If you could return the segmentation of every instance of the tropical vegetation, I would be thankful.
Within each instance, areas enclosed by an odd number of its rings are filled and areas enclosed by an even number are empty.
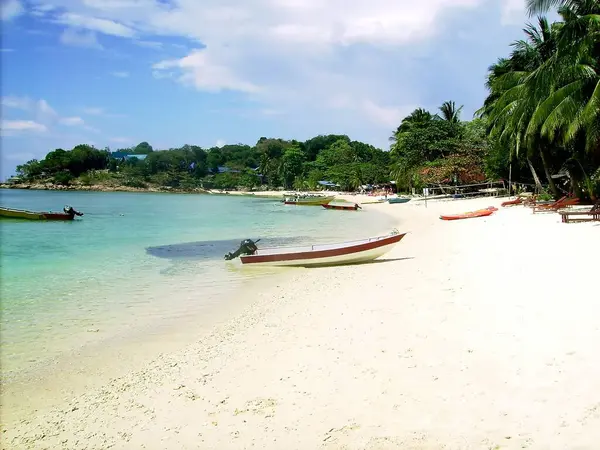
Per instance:
[[[345,190],[356,190],[360,185],[384,183],[394,180],[401,192],[432,185],[465,184],[508,178],[521,183],[529,183],[558,197],[566,193],[593,199],[600,197],[600,0],[526,0],[531,16],[538,16],[535,24],[526,24],[523,39],[511,43],[512,51],[489,67],[486,83],[488,95],[472,121],[461,120],[462,106],[447,100],[434,111],[418,108],[402,120],[390,138],[389,152],[342,135],[320,135],[304,141],[262,137],[253,145],[236,144],[205,149],[192,145],[166,150],[156,150],[146,142],[115,153],[81,144],[69,151],[59,149],[49,152],[42,161],[32,160],[16,168],[20,176],[25,181],[48,180],[63,184],[101,184],[109,182],[140,188],[158,186],[182,189],[205,188],[275,188],[316,189],[325,179]],[[555,6],[561,19],[551,24],[543,15]]]
[[[544,16],[539,16],[536,25],[528,24],[524,30],[525,39],[512,43],[513,50],[508,57],[500,59],[490,67],[487,82],[489,94],[478,115],[487,121],[489,138],[498,142],[509,160],[528,167],[537,183],[542,184],[535,170],[536,165],[541,166],[545,179],[554,197],[567,190],[577,196],[596,198],[600,193],[600,0],[527,0],[531,15],[546,13],[552,5],[557,7],[561,20],[551,24]],[[561,179],[569,182],[560,186]]]

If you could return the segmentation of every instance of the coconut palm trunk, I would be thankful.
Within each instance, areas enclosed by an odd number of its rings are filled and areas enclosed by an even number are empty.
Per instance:
[[[530,159],[528,158],[527,157],[527,162],[533,177],[536,187],[538,191],[539,192],[543,190],[543,187],[535,169]]]
[[[551,168],[549,162],[550,157],[549,155],[547,146],[544,144],[540,144],[539,152],[546,177],[547,178],[550,190],[555,198],[558,198],[560,195],[555,183],[552,177]]]

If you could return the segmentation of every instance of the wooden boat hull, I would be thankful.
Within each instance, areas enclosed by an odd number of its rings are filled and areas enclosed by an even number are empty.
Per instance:
[[[325,204],[329,204],[336,197],[333,196],[329,197],[311,197],[296,199],[285,199],[283,204],[290,205],[295,205],[302,206],[300,205],[311,206],[317,206]]]
[[[254,266],[288,266],[311,267],[345,265],[362,263],[374,260],[390,251],[407,233],[402,234],[395,234],[353,242],[329,245],[317,245],[312,247],[271,249],[258,250],[254,255],[240,256],[242,264]]]
[[[466,219],[470,218],[485,217],[489,216],[498,210],[494,207],[489,207],[489,208],[468,212],[460,214],[452,215],[441,215],[439,219],[448,221]]]
[[[389,204],[400,204],[409,202],[412,199],[408,198],[404,198],[400,197],[398,198],[390,198],[387,200]]]
[[[338,210],[342,210],[355,211],[359,209],[359,207],[357,204],[353,205],[338,205],[326,204],[322,204],[320,205],[327,209]]]
[[[68,221],[74,219],[74,215],[69,214],[65,213],[43,212],[38,212],[5,208],[0,208],[0,217],[29,220],[38,220],[61,221]]]

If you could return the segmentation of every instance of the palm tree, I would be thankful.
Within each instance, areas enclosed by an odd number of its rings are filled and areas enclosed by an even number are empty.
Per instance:
[[[457,109],[454,101],[446,101],[438,108],[442,114],[441,118],[452,124],[458,124],[460,121],[460,114],[464,106],[461,106]]]
[[[573,143],[581,136],[585,136],[585,149],[591,152],[600,152],[600,2],[596,0],[572,0],[558,10],[563,19],[558,38],[558,47],[546,64],[534,73],[531,80],[534,88],[546,86],[551,88],[546,100],[538,106],[529,131],[530,136],[539,126],[542,134],[552,140],[559,139],[565,144]]]
[[[555,47],[555,33],[545,18],[539,18],[537,27],[529,23],[523,30],[527,38],[512,43],[513,51],[508,59],[501,59],[489,69],[487,85],[491,92],[483,106],[477,113],[488,118],[491,135],[497,138],[501,144],[508,146],[512,154],[518,157],[522,147],[526,149],[529,157],[540,156],[549,185],[554,195],[558,195],[558,191],[551,176],[551,165],[549,151],[549,143],[542,139],[526,141],[525,136],[537,106],[548,92],[543,85],[531,90],[530,77],[552,57]],[[533,169],[534,180],[538,178]],[[534,166],[528,160],[530,168]]]
[[[267,154],[266,152],[261,155],[259,164],[258,168],[259,174],[261,178],[261,184],[265,184],[267,180],[269,172],[271,165],[271,160]]]
[[[428,111],[422,108],[417,108],[408,116],[404,118],[394,133],[394,135],[389,138],[389,142],[395,143],[401,133],[407,132],[416,127],[421,127],[433,120],[434,116]]]
[[[528,0],[528,7],[531,13],[546,11],[552,6],[558,6],[562,21],[551,25],[544,19],[539,19],[539,28],[529,26],[524,30],[528,40],[513,43],[514,50],[509,59],[499,61],[496,66],[491,68],[488,77],[489,96],[480,112],[490,118],[491,132],[513,144],[517,153],[522,145],[531,154],[540,156],[551,188],[556,193],[549,170],[552,157],[562,160],[570,175],[574,191],[579,191],[581,176],[585,164],[589,163],[592,173],[600,160],[600,2],[596,0],[573,0],[563,1],[541,0]]]

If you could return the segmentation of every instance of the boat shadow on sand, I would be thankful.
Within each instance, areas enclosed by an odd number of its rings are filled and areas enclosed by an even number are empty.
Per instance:
[[[355,266],[363,266],[375,264],[390,263],[414,259],[414,257],[391,258],[385,258],[361,262],[333,265],[313,266],[309,267],[301,266],[263,266],[255,267],[244,265],[242,265],[232,261],[227,261],[226,264],[227,269],[232,272],[239,272],[241,273],[253,271],[268,271],[274,273],[284,272],[301,269],[308,270],[328,269],[335,268]]]
[[[410,257],[388,258],[382,258],[369,261],[360,262],[356,263],[343,264],[336,266],[324,266],[308,267],[311,269],[321,269],[333,267],[356,266],[360,266],[377,264],[397,262],[401,261],[414,259],[414,257]]]

